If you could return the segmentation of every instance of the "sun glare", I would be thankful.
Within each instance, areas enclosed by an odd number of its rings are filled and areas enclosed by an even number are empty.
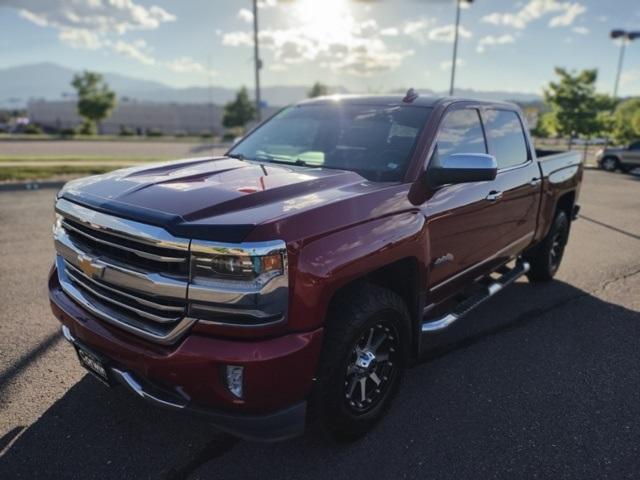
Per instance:
[[[353,19],[348,4],[348,0],[302,0],[295,2],[294,13],[295,21],[300,22],[300,26],[308,29],[312,36],[322,37],[327,36],[326,40],[334,40],[341,37],[348,31]]]

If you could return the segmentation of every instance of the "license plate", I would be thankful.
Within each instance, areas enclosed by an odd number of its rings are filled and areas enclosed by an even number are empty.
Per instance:
[[[77,354],[81,365],[100,380],[104,383],[110,386],[111,385],[111,381],[106,363],[102,358],[80,346],[75,345]]]

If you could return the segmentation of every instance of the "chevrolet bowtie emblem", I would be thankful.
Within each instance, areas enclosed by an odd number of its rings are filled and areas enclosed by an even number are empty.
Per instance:
[[[78,259],[79,267],[86,276],[93,278],[100,278],[104,270],[104,266],[94,263],[91,258],[82,254],[78,255]]]

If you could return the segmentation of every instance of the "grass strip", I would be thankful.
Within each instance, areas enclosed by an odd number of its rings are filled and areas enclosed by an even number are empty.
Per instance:
[[[30,166],[18,167],[8,167],[0,168],[0,181],[15,181],[38,180],[43,180],[66,175],[84,176],[103,173],[111,171],[122,167],[120,166],[98,165],[94,166],[80,165],[75,166],[69,165],[67,166],[50,166],[34,167]]]

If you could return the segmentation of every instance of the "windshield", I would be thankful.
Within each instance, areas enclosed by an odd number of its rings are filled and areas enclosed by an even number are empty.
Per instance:
[[[230,150],[229,155],[244,159],[317,167],[351,170],[372,181],[402,181],[418,137],[431,112],[431,108],[415,106],[394,106],[346,105],[337,103],[333,104],[292,106],[283,110]]]

